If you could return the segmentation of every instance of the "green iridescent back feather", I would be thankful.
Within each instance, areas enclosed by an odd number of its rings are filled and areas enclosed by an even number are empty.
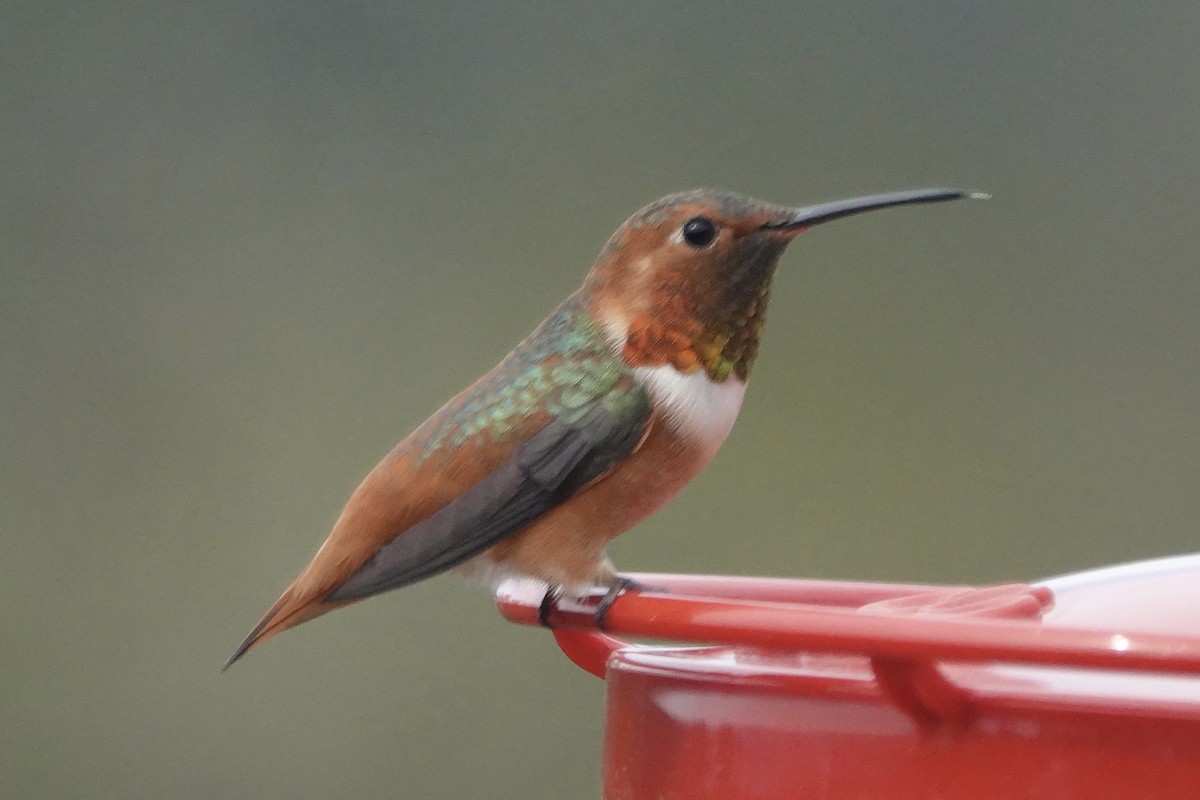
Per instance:
[[[525,423],[532,417],[547,415],[570,424],[578,420],[594,400],[600,402],[609,413],[634,425],[649,416],[650,400],[622,359],[614,354],[596,323],[591,319],[579,298],[571,296],[495,368],[422,425],[405,444],[404,449],[419,448],[417,457],[420,462],[446,447],[451,451],[484,434],[493,442],[503,442],[515,433],[527,432]]]

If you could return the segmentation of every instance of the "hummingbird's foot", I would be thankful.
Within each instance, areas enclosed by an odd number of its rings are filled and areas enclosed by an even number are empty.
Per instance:
[[[550,614],[554,607],[555,602],[562,594],[562,587],[555,584],[549,584],[539,605],[538,614],[538,618],[542,626],[548,628],[552,628],[550,621]]]
[[[594,613],[595,626],[601,630],[605,629],[607,616],[615,600],[623,593],[629,589],[640,593],[655,592],[666,592],[666,588],[646,585],[632,579],[618,575],[598,604]]]

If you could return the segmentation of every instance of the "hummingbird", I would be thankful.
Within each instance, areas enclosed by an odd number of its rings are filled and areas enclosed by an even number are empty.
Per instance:
[[[605,553],[608,542],[662,508],[714,457],[738,417],[763,330],[771,285],[782,252],[798,235],[815,225],[874,210],[985,195],[940,187],[879,194],[801,207],[780,206],[721,190],[698,190],[669,195],[640,209],[613,233],[581,286],[490,371],[458,394],[387,454],[357,486],[321,548],[227,660],[225,668],[271,636],[340,607],[453,569],[493,586],[515,575],[540,580],[557,593],[578,597],[606,588],[599,615],[623,589],[642,588],[619,575]]]

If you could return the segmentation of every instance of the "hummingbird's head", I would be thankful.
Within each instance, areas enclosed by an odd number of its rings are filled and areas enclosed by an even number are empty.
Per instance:
[[[861,212],[903,204],[941,201],[967,196],[956,189],[931,189],[872,196],[798,208],[774,205],[720,190],[699,190],[667,196],[636,212],[612,235],[584,284],[592,311],[613,344],[633,367],[670,364],[684,374],[704,369],[712,380],[720,382],[733,375],[744,381],[757,352],[771,282],[780,254],[799,233],[814,225]]]

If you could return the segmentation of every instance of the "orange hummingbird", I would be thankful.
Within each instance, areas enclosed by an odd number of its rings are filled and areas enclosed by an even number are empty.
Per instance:
[[[773,276],[781,253],[796,236],[813,225],[872,210],[981,195],[950,189],[919,189],[789,209],[724,191],[700,190],[666,196],[635,213],[610,238],[583,284],[493,369],[456,396],[392,450],[358,485],[322,547],[228,659],[226,667],[269,637],[339,607],[453,569],[493,585],[510,576],[533,577],[564,593],[580,597],[596,587],[609,589],[597,612],[598,622],[620,590],[635,585],[618,575],[604,551],[609,541],[661,508],[712,459],[734,425],[757,352]]]

